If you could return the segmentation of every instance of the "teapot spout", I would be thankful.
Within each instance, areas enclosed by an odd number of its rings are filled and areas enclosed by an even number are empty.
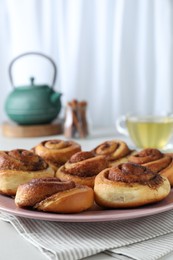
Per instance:
[[[51,101],[54,105],[58,105],[60,101],[60,99],[62,95],[62,93],[57,92],[53,92],[55,93],[52,93],[51,97]]]

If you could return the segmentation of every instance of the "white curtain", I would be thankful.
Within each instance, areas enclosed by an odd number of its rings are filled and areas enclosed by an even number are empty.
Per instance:
[[[58,68],[58,77],[55,89],[63,93],[63,104],[74,98],[88,100],[89,110],[93,124],[97,126],[102,125],[109,126],[114,124],[116,119],[119,115],[137,111],[149,113],[162,111],[173,112],[173,29],[173,0],[45,0],[1,0],[0,5],[0,70],[1,80],[0,111],[1,121],[5,119],[4,102],[11,88],[8,76],[8,65],[13,58],[22,53],[30,51],[37,51],[45,53],[54,59]],[[24,61],[23,59],[14,65],[13,73],[15,85],[28,84],[28,78],[32,75],[36,76],[37,82],[50,82],[52,75],[51,67],[45,61],[39,60],[33,62],[33,56]]]

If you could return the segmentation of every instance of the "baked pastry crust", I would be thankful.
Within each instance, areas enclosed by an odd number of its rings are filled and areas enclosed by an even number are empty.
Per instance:
[[[56,139],[57,140],[46,140],[42,142],[33,148],[32,149],[34,152],[35,153],[42,157],[44,160],[56,170],[62,165],[66,163],[70,158],[71,156],[77,152],[81,151],[81,146],[77,143],[73,141],[68,141]]]
[[[91,152],[86,152],[82,151],[75,154],[71,157],[69,161],[68,161],[62,166],[57,170],[56,175],[59,179],[64,180],[64,181],[71,180],[78,184],[82,185],[86,185],[90,187],[94,187],[94,182],[96,175],[108,166],[107,162],[104,156],[96,156]]]
[[[86,210],[92,206],[94,201],[94,194],[92,189],[86,186],[82,186],[78,185],[71,181],[61,181],[57,178],[46,178],[44,179],[34,179],[27,183],[19,186],[16,193],[15,202],[18,207],[30,207],[34,209],[47,212],[64,213],[77,213]]]
[[[106,160],[107,159],[109,167],[115,166],[121,163],[124,163],[128,161],[128,157],[132,154],[133,154],[134,150],[132,150],[128,147],[126,143],[120,140],[109,140],[111,141],[106,141],[96,147],[93,151],[95,155],[100,155],[105,156]]]
[[[0,151],[0,193],[7,195],[12,196],[16,194],[17,188],[19,185],[29,181],[30,180],[34,178],[54,177],[55,172],[42,158],[37,155],[34,154],[30,151],[25,150],[21,149],[14,149],[16,150],[6,151]]]
[[[170,190],[170,184],[167,178],[151,171],[147,168],[136,164],[130,163],[124,163],[112,168],[106,169],[101,172],[96,176],[95,181],[94,190],[95,196],[95,200],[97,204],[103,207],[110,208],[127,208],[136,207],[156,202],[161,200],[165,198],[169,194]]]
[[[139,164],[144,166],[148,168],[154,172],[161,174],[163,176],[167,177],[170,182],[171,186],[173,186],[173,153],[163,153],[157,149],[150,148],[146,148],[139,152],[134,153],[133,155],[128,158],[129,162],[131,162]]]

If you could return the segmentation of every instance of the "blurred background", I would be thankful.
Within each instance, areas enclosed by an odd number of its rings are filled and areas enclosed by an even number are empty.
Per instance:
[[[8,69],[10,63],[13,58],[22,53],[32,51],[39,51],[51,57],[55,62],[58,68],[58,76],[55,89],[63,93],[62,101],[64,107],[66,102],[74,98],[87,101],[92,121],[94,126],[112,126],[119,115],[137,111],[149,113],[160,111],[173,112],[173,0],[167,0],[42,0],[0,0],[0,74],[1,78],[0,97],[0,122],[6,121],[6,115],[4,109],[4,102],[12,87],[9,80]],[[12,71],[15,86],[29,84],[29,78],[34,75],[37,83],[51,82],[53,72],[50,64],[38,57],[29,57],[16,63]]]

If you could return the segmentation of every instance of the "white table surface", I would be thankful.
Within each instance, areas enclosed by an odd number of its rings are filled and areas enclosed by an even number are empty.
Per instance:
[[[47,258],[34,246],[28,242],[21,236],[20,236],[12,225],[4,221],[0,221],[0,260],[18,260],[22,259],[27,260],[46,260]],[[55,136],[44,137],[34,138],[9,138],[3,137],[0,132],[0,150],[9,150],[19,148],[30,149],[41,141],[49,139],[65,139],[64,136],[59,135]],[[91,136],[89,138],[81,140],[75,140],[80,143],[84,151],[85,150],[89,150],[93,148],[102,142],[108,140],[114,139],[118,139],[125,140],[132,147],[132,143],[128,139],[121,136],[118,136],[114,129],[97,130],[93,131]],[[105,254],[98,254],[84,259],[88,260],[110,260],[115,258],[109,256]],[[161,258],[163,260],[173,260],[173,252],[165,257]]]

